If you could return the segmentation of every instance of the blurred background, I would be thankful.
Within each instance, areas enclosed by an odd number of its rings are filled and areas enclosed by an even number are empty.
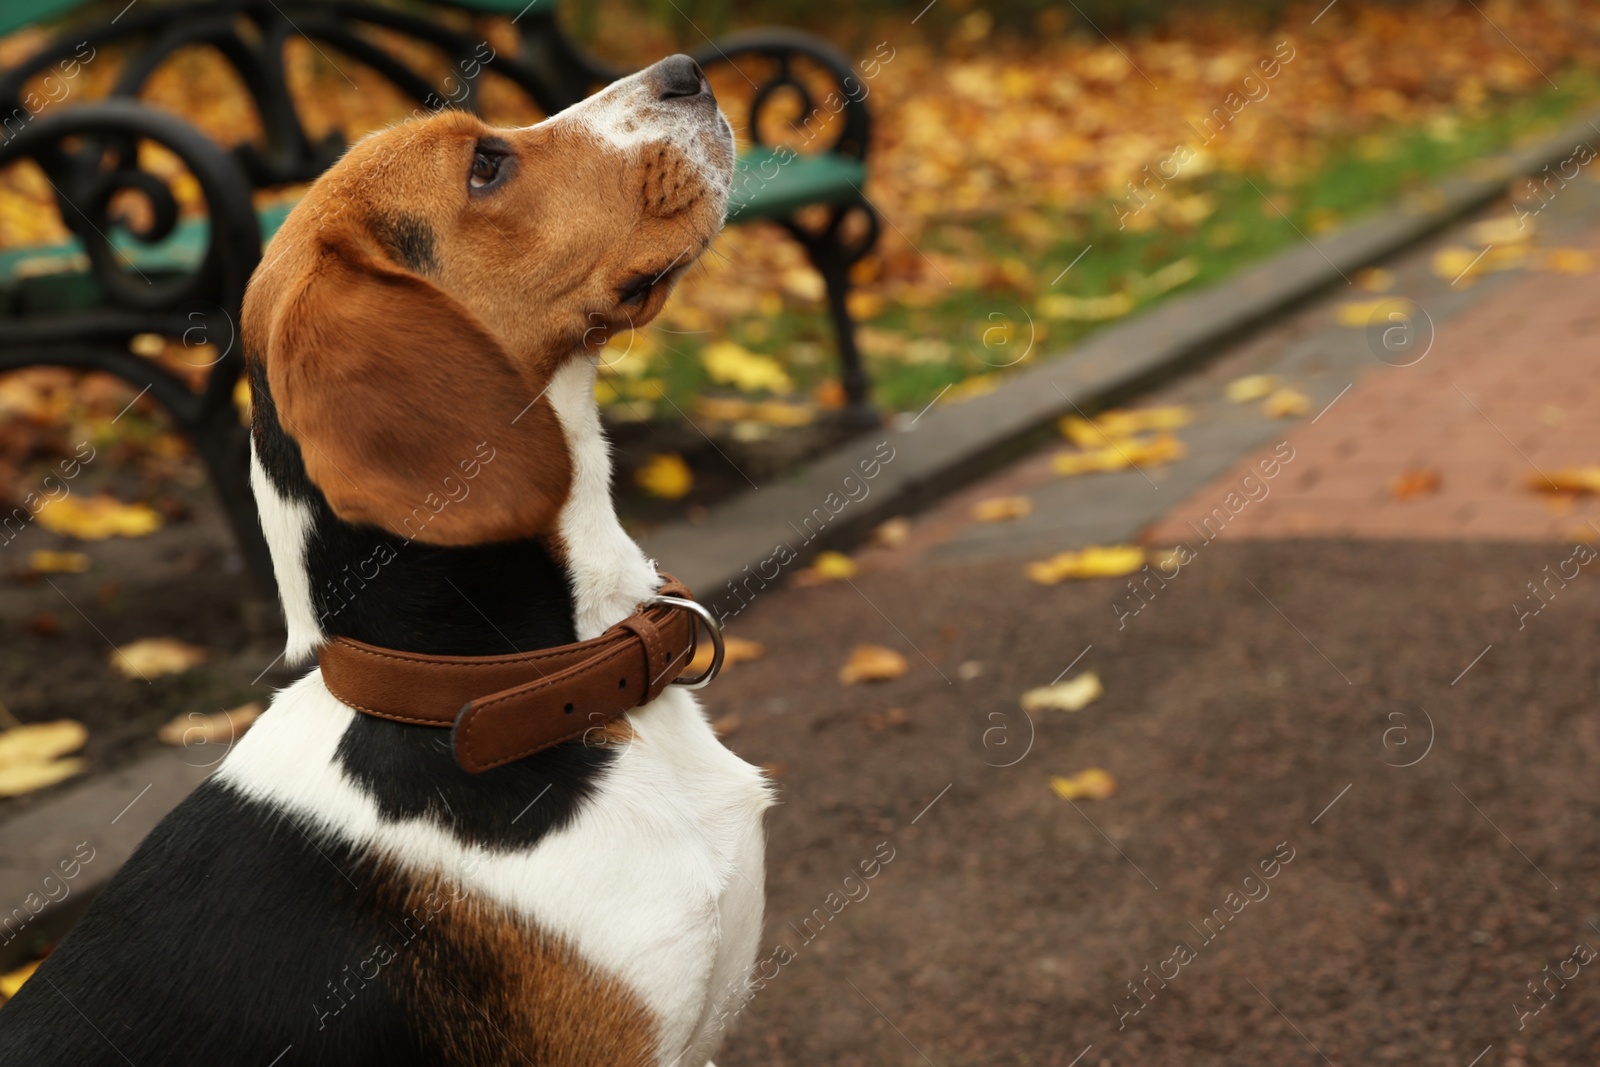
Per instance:
[[[107,856],[70,902],[32,908],[0,946],[11,992],[138,836],[99,817],[139,794],[153,819],[205,773],[284,682],[282,632],[241,475],[250,392],[240,379],[235,304],[263,241],[343,144],[390,123],[458,104],[520,126],[672,51],[702,60],[745,156],[729,226],[652,326],[610,340],[596,393],[617,450],[619,509],[663,565],[730,600],[736,664],[706,700],[722,736],[776,778],[770,939],[801,945],[732,1031],[728,1063],[1078,1063],[1593,1062],[1600,983],[1536,986],[1594,927],[1591,634],[1600,614],[1584,583],[1600,460],[1590,412],[1600,99],[1600,3],[1577,0],[862,1],[694,0],[371,5],[17,1],[0,16],[0,726],[0,834],[21,851],[0,868],[19,905],[91,808]],[[896,457],[871,497],[813,541],[832,476],[886,441]],[[825,937],[798,926],[881,841],[895,842],[880,903],[828,911]],[[769,553],[789,526],[800,562],[744,609],[737,567]],[[1223,903],[1262,862],[1287,855],[1284,905]],[[1196,927],[1219,906],[1248,930],[1225,942]],[[1178,939],[1210,978],[1168,975]],[[138,116],[93,110],[118,97],[140,101]]]
[[[919,4],[869,3],[841,13],[798,3],[665,3],[562,5],[556,19],[579,46],[627,70],[674,51],[710,52],[709,41],[745,28],[777,25],[819,32],[857,67],[858,96],[872,117],[864,191],[886,224],[870,253],[854,266],[850,305],[878,410],[916,412],[948,385],[947,401],[985,389],[1027,343],[1029,313],[1035,360],[1181,291],[1223,278],[1307,235],[1321,236],[1516,142],[1546,133],[1595,94],[1593,14],[1580,4],[1518,5],[1514,48],[1471,4],[1339,3],[1323,20],[1337,18],[1338,41],[1300,50],[1288,5],[1276,3],[936,3],[914,23]],[[657,465],[657,497],[704,504],[747,485],[684,418],[694,414],[739,467],[782,467],[829,435],[827,413],[843,404],[822,279],[799,244],[762,222],[731,228],[671,304],[657,332],[618,339],[601,399],[615,427],[652,423],[687,467]],[[373,68],[292,32],[283,43],[283,77],[309,138],[350,138],[407,116],[418,104]],[[262,122],[240,77],[214,46],[175,47],[145,79],[138,97],[228,146],[262,140]],[[11,421],[2,470],[13,491],[40,444],[28,415],[39,409],[47,426],[119,411],[130,397],[102,378],[60,394],[38,377],[6,379]],[[42,173],[23,163],[8,170],[0,187],[0,245],[16,250],[69,239]],[[816,92],[811,106],[781,90],[763,111],[766,139],[813,153],[837,136],[840,119],[824,102],[833,85],[801,59],[798,76]],[[117,443],[156,478],[180,468],[184,447],[135,409]],[[749,141],[745,106],[767,69],[754,57],[710,67],[719,95]],[[494,121],[525,124],[541,114],[530,96],[491,72],[482,79],[480,108]],[[123,67],[114,44],[69,81],[61,106],[104,96],[117,86]],[[451,60],[404,34],[369,34],[435,80],[450,77]],[[440,17],[510,53],[518,32],[507,17],[475,19],[446,8]],[[0,42],[0,65],[15,66],[66,27],[30,24]],[[1192,141],[1195,156],[1156,198],[1151,173]],[[156,356],[203,372],[212,350],[185,352],[181,336]],[[293,203],[304,184],[288,183],[254,192],[258,207]],[[1290,77],[1265,78],[1257,66],[1286,40]],[[202,194],[192,180],[173,186],[183,208],[198,211]],[[676,512],[652,504],[649,491],[632,503],[653,520]],[[1087,245],[1095,246],[1064,286],[1050,285]],[[69,17],[87,27],[111,17],[93,5]],[[117,207],[134,213],[144,205],[129,191]],[[1129,199],[1131,181],[1152,204]],[[644,431],[621,430],[627,447]],[[634,471],[649,458],[629,450]]]

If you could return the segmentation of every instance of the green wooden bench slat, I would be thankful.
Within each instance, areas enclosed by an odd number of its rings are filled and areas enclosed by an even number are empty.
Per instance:
[[[866,182],[867,169],[864,163],[852,158],[833,155],[798,156],[785,151],[757,147],[749,149],[738,157],[728,211],[729,222],[737,223],[761,219],[782,219],[811,204],[844,204],[861,199],[860,187]]]
[[[866,166],[858,160],[831,155],[795,156],[756,147],[738,158],[728,214],[730,223],[785,218],[809,204],[845,204],[861,198],[859,188],[866,180]],[[65,242],[0,251],[0,291],[29,288],[29,303],[61,308],[93,305],[94,298],[80,244],[74,239]],[[139,270],[150,275],[190,272],[201,259],[208,237],[208,222],[202,218],[181,221],[167,239],[155,245],[142,244],[124,233],[112,233],[112,244]],[[259,210],[258,215],[264,241],[279,229],[294,203],[280,202]]]
[[[558,0],[479,0],[446,0],[453,6],[491,14],[506,14],[519,18],[527,14],[552,14],[558,6]]]
[[[51,20],[87,4],[85,0],[8,0],[0,9],[0,35],[8,34],[37,22]]]
[[[209,222],[199,218],[179,221],[171,235],[158,244],[145,244],[120,231],[111,233],[112,245],[126,257],[126,261],[141,270],[165,273],[190,271],[201,260],[209,235]],[[23,247],[0,252],[0,288],[15,279],[20,273],[31,277],[77,273],[83,271],[81,244],[74,238],[59,243]],[[293,202],[283,202],[260,209],[258,216],[264,239],[277,231],[293,206]]]

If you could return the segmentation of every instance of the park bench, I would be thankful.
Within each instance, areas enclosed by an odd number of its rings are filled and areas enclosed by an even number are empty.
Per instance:
[[[202,457],[249,567],[269,593],[273,577],[248,484],[248,438],[234,402],[244,363],[236,326],[246,281],[293,202],[259,203],[255,193],[312,181],[344,151],[342,135],[311,136],[291,94],[285,67],[285,44],[296,37],[365,65],[427,112],[449,106],[478,110],[485,73],[509,79],[544,114],[553,114],[624,74],[578,48],[557,23],[557,0],[456,0],[398,5],[333,0],[221,0],[92,4],[82,0],[10,0],[0,11],[0,36],[34,23],[74,16],[46,47],[0,75],[0,169],[31,159],[50,182],[61,222],[73,236],[62,244],[0,250],[0,370],[49,365],[109,371],[135,385],[165,408]],[[862,79],[832,46],[808,34],[774,29],[734,34],[696,52],[743,139],[729,212],[730,224],[770,219],[793,234],[824,281],[838,345],[846,420],[873,420],[848,306],[849,269],[876,241],[879,221],[863,193],[869,121]],[[215,47],[238,77],[256,109],[262,136],[225,150],[185,121],[137,101],[150,75],[177,50],[195,44]],[[108,98],[83,103],[76,87],[87,63],[116,63],[117,78]],[[202,217],[184,209],[173,184],[171,156],[179,160],[205,201]],[[147,357],[170,343],[204,356],[204,366],[173,369]],[[495,48],[476,27],[480,17],[510,18],[515,48]],[[434,62],[419,63],[383,45],[397,40],[424,46]],[[132,191],[147,207],[136,214],[118,209]],[[744,100],[728,100],[724,85],[749,86]],[[85,8],[106,14],[103,23],[85,18]]]

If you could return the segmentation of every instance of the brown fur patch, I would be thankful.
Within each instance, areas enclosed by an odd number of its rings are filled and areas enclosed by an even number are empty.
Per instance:
[[[616,978],[600,973],[563,940],[513,916],[494,904],[437,878],[418,882],[392,869],[385,874],[381,905],[397,918],[397,935],[408,938],[395,952],[393,979],[428,1042],[441,1050],[441,1067],[523,1067],[643,1067],[656,1061],[658,1023],[641,999]]]
[[[560,366],[603,345],[614,329],[649,322],[660,309],[676,276],[698,255],[721,221],[701,175],[667,139],[624,152],[600,140],[579,120],[514,130],[493,130],[471,114],[454,110],[379,132],[359,142],[309,190],[272,241],[246,295],[242,324],[247,358],[263,362],[283,428],[299,443],[308,474],[340,518],[436,544],[484,543],[549,532],[570,489],[571,459],[555,412],[543,393]],[[625,285],[642,275],[661,279],[641,300],[623,304]],[[474,161],[482,155],[499,161],[496,177],[486,186],[475,185]]]

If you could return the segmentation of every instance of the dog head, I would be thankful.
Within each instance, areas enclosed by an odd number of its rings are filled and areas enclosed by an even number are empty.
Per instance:
[[[299,447],[307,474],[340,519],[437,544],[483,543],[546,533],[568,495],[572,466],[559,419],[543,394],[555,373],[570,360],[594,355],[614,330],[646,324],[659,312],[675,280],[697,259],[723,223],[734,158],[732,134],[695,62],[675,55],[532,127],[497,130],[467,112],[449,111],[376,132],[356,144],[312,186],[273,239],[245,297],[242,327],[248,359],[269,387],[278,422]],[[424,500],[441,495],[470,465],[476,480],[471,499],[437,512],[421,531],[405,523]],[[480,465],[486,447],[495,459]]]

